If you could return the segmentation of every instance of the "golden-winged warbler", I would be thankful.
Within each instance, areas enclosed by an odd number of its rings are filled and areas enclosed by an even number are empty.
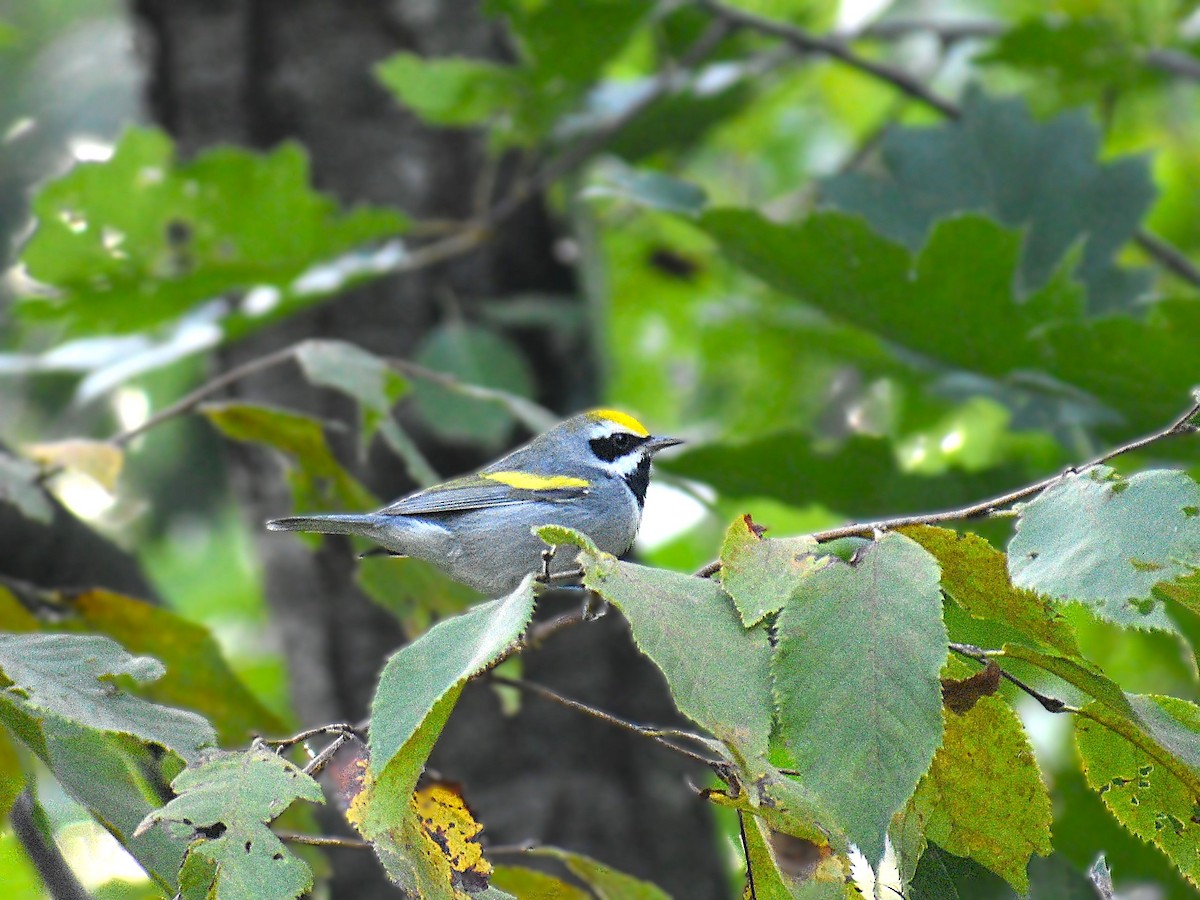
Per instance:
[[[572,417],[472,475],[461,477],[418,491],[372,513],[303,515],[274,519],[266,523],[270,530],[359,535],[370,539],[393,554],[427,560],[453,578],[493,597],[513,590],[526,574],[542,570],[545,546],[530,528],[548,524],[566,526],[588,535],[601,550],[620,556],[630,549],[638,530],[650,477],[651,459],[657,451],[682,443],[678,439],[654,436],[630,414],[603,408]],[[572,554],[559,554],[550,563],[551,574],[573,569]]]

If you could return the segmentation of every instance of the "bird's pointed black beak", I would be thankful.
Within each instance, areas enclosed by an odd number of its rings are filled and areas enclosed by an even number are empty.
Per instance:
[[[643,447],[654,453],[664,449],[683,444],[683,439],[665,436],[652,436],[643,443]]]

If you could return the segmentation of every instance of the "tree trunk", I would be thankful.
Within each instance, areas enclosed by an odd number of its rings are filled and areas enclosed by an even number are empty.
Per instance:
[[[311,155],[316,185],[346,202],[392,204],[419,218],[462,218],[471,215],[474,188],[487,163],[481,134],[427,129],[398,107],[370,75],[373,63],[403,48],[424,55],[507,56],[503,30],[468,0],[133,0],[144,37],[151,115],[174,134],[185,157],[215,143],[230,142],[265,148],[287,138],[298,139]],[[701,898],[724,896],[711,818],[684,782],[705,777],[661,749],[580,716],[527,699],[519,716],[505,719],[489,689],[468,689],[436,751],[433,764],[447,777],[461,782],[492,843],[516,843],[530,838],[589,853],[618,868],[653,879],[679,897]],[[465,314],[519,291],[574,296],[573,276],[553,256],[555,228],[539,202],[531,202],[485,247],[458,260],[352,292],[227,350],[219,363],[226,368],[307,336],[338,337],[388,355],[406,356],[438,318],[439,305],[450,295]],[[383,660],[402,640],[393,619],[355,589],[349,548],[330,540],[314,555],[294,539],[263,533],[257,540],[273,624],[286,650],[294,705],[305,724],[352,720],[364,714]],[[661,677],[634,649],[617,616],[558,636],[526,661],[531,676],[615,712],[659,724],[677,719]],[[565,413],[593,401],[597,392],[591,348],[570,347],[528,331],[517,335],[539,377],[540,401]],[[253,525],[288,510],[286,487],[278,468],[265,453],[235,445],[229,455],[235,489]],[[289,371],[272,371],[236,386],[246,399],[345,419],[350,411],[343,400],[317,392]],[[335,857],[334,896],[358,899],[389,895],[372,860],[344,852]],[[389,461],[362,473],[367,483],[389,497],[410,488]],[[483,461],[424,442],[431,459],[445,476]]]

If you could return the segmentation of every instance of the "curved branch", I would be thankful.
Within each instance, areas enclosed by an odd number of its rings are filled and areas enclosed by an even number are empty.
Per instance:
[[[866,523],[855,523],[812,533],[811,537],[821,543],[848,537],[870,537],[877,533],[909,526],[968,520],[993,515],[1019,501],[1038,494],[1066,477],[1082,473],[1124,454],[1144,448],[1171,437],[1198,432],[1200,428],[1194,421],[1200,414],[1200,389],[1193,393],[1194,401],[1187,411],[1167,426],[1159,431],[1124,444],[1084,464],[1068,468],[1063,472],[1010,492],[954,510],[889,518]],[[721,563],[718,559],[694,573],[699,577],[710,577],[720,571]]]

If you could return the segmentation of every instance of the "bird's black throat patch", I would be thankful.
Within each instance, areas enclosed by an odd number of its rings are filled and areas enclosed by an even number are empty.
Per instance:
[[[646,454],[640,461],[636,469],[632,472],[624,476],[624,480],[635,497],[639,508],[643,508],[649,483],[652,460],[650,455]]]

